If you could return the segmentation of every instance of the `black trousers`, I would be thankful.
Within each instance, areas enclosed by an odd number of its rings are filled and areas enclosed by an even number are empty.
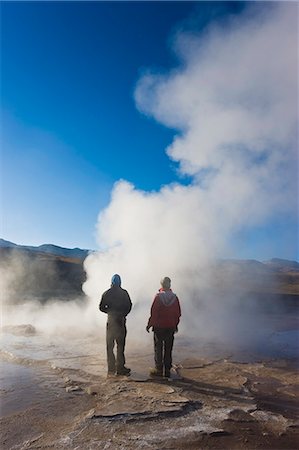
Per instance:
[[[125,355],[124,355],[126,335],[127,334],[126,325],[126,320],[124,317],[112,316],[108,316],[106,335],[107,360],[108,368],[108,372],[114,372],[123,369],[125,362]],[[114,348],[116,342],[116,359],[114,353]]]
[[[172,366],[172,353],[174,338],[174,329],[170,329],[154,328],[154,340],[155,360],[156,370],[163,372],[163,367],[165,373],[169,373]]]

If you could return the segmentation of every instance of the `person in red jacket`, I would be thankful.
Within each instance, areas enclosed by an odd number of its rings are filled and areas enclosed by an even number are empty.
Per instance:
[[[164,277],[161,281],[161,288],[154,298],[151,309],[151,314],[146,329],[147,333],[152,327],[154,334],[155,368],[151,371],[151,375],[156,376],[163,376],[169,378],[172,365],[172,352],[174,339],[174,335],[178,330],[178,326],[181,314],[181,310],[178,297],[171,291],[171,281],[169,277]]]

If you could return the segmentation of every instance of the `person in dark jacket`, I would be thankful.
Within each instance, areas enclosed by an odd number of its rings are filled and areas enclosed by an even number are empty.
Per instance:
[[[174,339],[174,335],[178,330],[178,326],[181,314],[181,310],[178,297],[171,291],[171,281],[169,277],[164,277],[161,281],[161,288],[154,298],[151,309],[151,314],[146,329],[147,333],[152,327],[154,334],[155,369],[151,371],[151,375],[156,376],[163,376],[169,378],[172,365],[172,352]]]
[[[107,355],[108,371],[108,375],[114,374],[121,375],[129,375],[131,370],[125,366],[125,357],[124,353],[126,336],[127,332],[126,327],[126,317],[132,309],[132,303],[130,297],[127,291],[121,288],[121,277],[116,273],[112,278],[111,283],[111,288],[103,293],[99,307],[100,311],[107,313],[108,317],[107,321],[106,338]],[[116,359],[114,353],[114,348],[115,342],[117,347]]]

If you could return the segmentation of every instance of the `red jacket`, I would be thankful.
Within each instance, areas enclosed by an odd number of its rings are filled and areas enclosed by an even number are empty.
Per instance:
[[[181,310],[179,300],[177,296],[173,293],[171,289],[164,290],[162,287],[156,295],[153,301],[151,309],[151,315],[148,322],[148,327],[165,328],[171,328],[175,329],[179,322],[181,314]]]

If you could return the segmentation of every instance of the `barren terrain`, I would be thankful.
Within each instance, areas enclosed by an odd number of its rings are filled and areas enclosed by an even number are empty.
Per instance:
[[[234,355],[212,344],[195,347],[181,338],[176,338],[175,362],[170,379],[152,379],[147,375],[153,359],[151,348],[140,350],[128,349],[127,361],[132,370],[131,377],[107,377],[104,349],[96,339],[74,340],[69,347],[61,348],[62,340],[53,339],[44,346],[42,354],[35,351],[35,346],[40,346],[43,337],[35,336],[32,329],[14,327],[5,331],[6,336],[14,337],[14,342],[8,344],[14,351],[3,350],[1,354],[2,374],[1,448],[6,449],[129,449],[215,449],[219,448],[240,449],[298,449],[298,384],[296,359],[266,358],[261,360],[249,354]],[[23,348],[27,341],[28,355]]]

